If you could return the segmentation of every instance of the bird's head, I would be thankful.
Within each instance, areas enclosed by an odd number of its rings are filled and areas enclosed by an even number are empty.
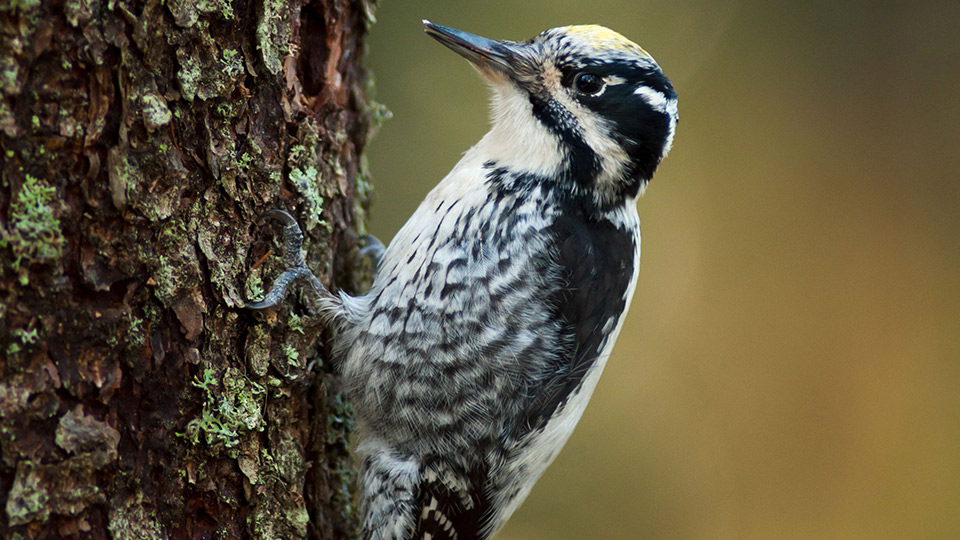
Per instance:
[[[554,179],[570,189],[610,204],[638,194],[644,187],[671,146],[678,119],[676,93],[659,66],[647,52],[621,35],[602,26],[590,25],[553,28],[526,42],[497,41],[423,21],[427,33],[471,62],[493,86],[493,128],[484,140],[498,160],[498,164],[519,172]]]

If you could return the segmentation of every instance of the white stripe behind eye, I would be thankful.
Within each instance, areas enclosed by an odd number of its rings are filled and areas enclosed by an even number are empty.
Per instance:
[[[634,92],[634,94],[640,96],[656,111],[664,113],[668,112],[667,110],[668,100],[665,94],[648,86],[639,86]]]

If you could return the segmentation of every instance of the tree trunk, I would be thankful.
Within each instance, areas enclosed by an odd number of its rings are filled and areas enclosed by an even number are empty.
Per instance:
[[[280,272],[275,235],[257,216],[269,208],[285,208],[297,215],[307,236],[307,259],[326,283],[355,292],[369,276],[369,268],[355,261],[357,232],[362,226],[369,184],[359,158],[380,113],[364,93],[367,75],[360,63],[374,0],[0,0],[0,441],[0,489],[5,505],[0,515],[0,537],[152,539],[196,538],[353,538],[352,471],[345,442],[352,422],[321,349],[323,327],[293,295],[277,312],[261,314],[242,309]]]

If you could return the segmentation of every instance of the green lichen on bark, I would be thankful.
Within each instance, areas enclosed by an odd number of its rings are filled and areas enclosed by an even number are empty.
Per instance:
[[[35,519],[45,521],[49,514],[48,507],[50,496],[46,486],[38,475],[32,474],[34,463],[21,460],[14,483],[8,495],[5,511],[12,525],[26,523]]]
[[[4,228],[0,224],[0,248],[8,248],[13,252],[12,268],[18,272],[21,285],[27,285],[29,281],[29,266],[34,263],[38,264],[55,262],[61,257],[64,240],[58,215],[60,210],[55,187],[42,180],[27,174],[10,207],[11,224],[9,228]]]
[[[319,134],[316,128],[309,124],[299,126],[296,144],[290,148],[287,160],[287,166],[289,170],[288,179],[290,184],[302,197],[305,203],[304,211],[305,219],[302,225],[305,230],[310,231],[322,222],[321,217],[324,199],[319,187],[324,183],[320,169],[324,166]]]
[[[257,13],[258,19],[256,29],[257,47],[260,51],[262,60],[266,68],[270,73],[275,75],[279,73],[282,67],[283,58],[286,56],[291,35],[288,19],[290,15],[290,4],[284,0],[264,0],[257,3]]]
[[[234,13],[231,0],[170,0],[167,4],[178,25],[186,28],[190,28],[198,22],[203,14],[209,14],[218,15],[224,19],[229,20],[234,18]]]
[[[6,512],[12,526],[36,521],[42,523],[47,522],[53,514],[68,515],[76,515],[92,504],[98,504],[105,501],[104,491],[94,481],[96,471],[104,466],[89,455],[82,455],[54,464],[42,464],[23,459],[18,464],[15,477],[7,499]]]
[[[108,517],[108,529],[113,540],[164,540],[168,537],[163,526],[155,512],[146,508],[142,491],[137,490],[135,494],[126,496],[119,496],[114,499]]]
[[[156,92],[147,92],[140,97],[141,107],[141,111],[144,121],[145,126],[152,131],[168,124],[172,119],[172,114],[165,99]]]
[[[264,422],[262,411],[262,403],[265,397],[265,390],[263,386],[244,377],[235,369],[229,367],[220,379],[213,369],[205,369],[202,375],[195,378],[192,384],[203,393],[201,414],[187,424],[186,435],[193,444],[199,444],[201,433],[207,445],[222,445],[228,449],[238,446],[242,434],[263,430]]]
[[[357,230],[362,228],[369,186],[361,155],[376,117],[363,93],[366,74],[358,63],[373,4],[340,0],[318,4],[265,0],[67,0],[61,4],[18,0],[0,6],[0,352],[0,472],[5,518],[0,520],[1,537],[182,538],[186,535],[227,538],[301,538],[314,529],[318,537],[350,538],[353,530],[349,492],[352,476],[347,440],[351,423],[322,347],[323,326],[294,295],[277,313],[251,314],[241,306],[280,270],[270,229],[256,218],[276,206],[293,211],[307,227],[307,259],[331,287],[356,292],[367,277],[353,259]],[[299,43],[307,24],[326,25],[326,41],[305,52]],[[336,86],[304,70],[303,53],[325,58],[325,74],[336,73]]]

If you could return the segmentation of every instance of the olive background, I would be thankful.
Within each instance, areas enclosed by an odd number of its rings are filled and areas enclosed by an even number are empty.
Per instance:
[[[376,189],[370,231],[388,242],[429,190],[488,129],[487,90],[467,62],[422,33],[421,18],[493,38],[524,40],[552,26],[593,23],[607,25],[640,44],[656,58],[679,91],[681,119],[674,147],[638,205],[643,226],[642,265],[637,292],[617,347],[584,417],[569,443],[498,538],[502,540],[581,539],[960,539],[960,65],[960,2],[585,1],[383,1],[372,29],[367,60],[376,75],[375,97],[394,113],[371,144],[368,157]]]

